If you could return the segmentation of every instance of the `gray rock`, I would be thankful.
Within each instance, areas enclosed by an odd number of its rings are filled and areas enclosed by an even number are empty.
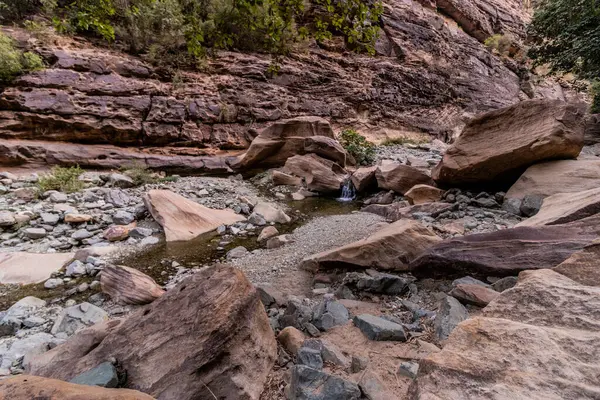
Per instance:
[[[372,370],[366,370],[362,375],[358,384],[364,398],[371,400],[385,400],[392,399],[396,397],[393,393],[391,393],[378,375]]]
[[[353,373],[357,373],[366,369],[368,365],[368,359],[364,357],[358,356],[352,356],[351,365],[351,372]]]
[[[15,224],[17,222],[13,213],[9,211],[0,211],[0,227],[9,227]]]
[[[502,209],[512,214],[517,215],[521,215],[520,207],[521,207],[522,200],[517,198],[507,198],[509,199],[505,199],[503,205],[502,204]]]
[[[109,182],[113,187],[124,188],[130,188],[134,186],[135,186],[133,180],[129,177],[125,175],[121,174],[114,173],[109,176]]]
[[[66,268],[65,272],[65,276],[69,277],[74,276],[81,276],[86,274],[87,273],[85,265],[81,261],[77,260],[71,262]]]
[[[49,201],[53,203],[63,203],[67,202],[68,198],[69,197],[65,194],[57,191],[53,191],[48,197]]]
[[[61,279],[56,278],[52,278],[45,281],[44,286],[47,289],[53,289],[63,285],[64,283],[65,282]]]
[[[360,390],[356,384],[345,380],[336,376],[302,365],[295,365],[292,370],[291,379],[288,390],[288,398],[291,400],[358,400],[361,396]]]
[[[109,362],[104,362],[94,368],[80,374],[73,378],[69,382],[83,385],[104,387],[107,388],[117,388],[119,381],[117,371],[113,364]]]
[[[30,328],[42,325],[47,321],[43,318],[38,316],[31,316],[23,320],[23,326]]]
[[[490,285],[486,283],[474,278],[470,276],[466,276],[458,279],[455,279],[452,283],[452,287],[455,287],[460,284],[473,284],[478,285],[489,288],[491,286]]]
[[[391,274],[372,271],[369,275],[365,274],[348,274],[356,277],[354,281],[357,289],[367,292],[391,295],[399,295],[403,293],[407,290],[410,283],[414,282],[415,278],[406,276],[399,276]]]
[[[138,239],[147,237],[151,236],[153,232],[152,229],[140,227],[136,227],[130,231],[129,236]]]
[[[21,328],[22,324],[22,320],[18,318],[9,316],[4,316],[0,322],[0,336],[12,336]]]
[[[349,319],[349,313],[345,306],[338,302],[329,300],[325,300],[317,306],[313,315],[313,323],[320,331],[326,331],[336,326],[346,324]]]
[[[321,370],[323,366],[323,360],[321,356],[321,351],[319,350],[308,347],[302,347],[298,350],[297,359],[297,364],[307,366],[319,370]]]
[[[219,225],[216,230],[218,235],[223,235],[225,234],[227,230],[227,226],[223,225]]]
[[[488,198],[480,198],[473,201],[472,204],[474,204],[480,207],[487,208],[500,208],[500,206],[494,199]]]
[[[354,323],[370,340],[381,341],[406,341],[407,339],[406,333],[402,325],[392,322],[382,318],[367,314],[364,314],[354,317]]]
[[[141,240],[140,243],[142,246],[153,245],[159,243],[159,238],[150,236],[152,237],[147,237]]]
[[[28,228],[24,230],[24,232],[25,236],[31,239],[38,239],[43,238],[47,235],[47,231],[45,229],[41,228]]]
[[[72,335],[78,330],[109,318],[107,312],[102,309],[84,301],[83,303],[69,307],[63,310],[55,322],[51,330],[51,334],[55,335],[61,332],[65,332],[68,335]]]
[[[513,276],[509,276],[498,280],[491,285],[494,290],[498,292],[502,292],[515,286],[518,280],[518,277]]]
[[[324,362],[327,362],[336,365],[341,366],[345,368],[350,366],[351,360],[346,357],[341,351],[341,350],[328,341],[322,340],[321,343],[322,343],[321,356]]]
[[[283,234],[285,235],[281,235],[273,237],[267,240],[266,244],[266,248],[268,249],[272,249],[281,247],[287,243],[291,242],[290,236]]]
[[[251,213],[248,218],[248,222],[254,225],[261,226],[263,226],[267,224],[267,223],[263,216],[259,214],[255,213]]]
[[[22,326],[22,321],[26,319],[41,308],[46,306],[46,302],[45,301],[32,296],[28,296],[19,300],[6,311],[0,320],[0,336],[8,335],[12,335]]]
[[[16,362],[22,360],[21,364],[25,367],[29,365],[31,358],[32,358],[49,350],[51,345],[60,343],[61,341],[56,339],[50,334],[43,332],[39,332],[21,339],[16,340],[11,343],[8,341],[0,344],[0,369],[8,369]]]
[[[542,205],[544,198],[542,195],[526,195],[523,199],[521,204],[520,209],[521,214],[527,217],[530,217],[537,214]]]
[[[71,238],[75,240],[80,241],[89,238],[93,236],[93,234],[86,229],[80,229],[71,234]]]
[[[419,368],[419,363],[417,362],[407,361],[405,362],[401,362],[398,369],[398,374],[404,376],[414,379],[417,377],[418,370]]]
[[[120,210],[113,214],[113,222],[118,225],[127,225],[135,221],[135,219],[134,215],[130,213],[125,211]]]
[[[227,252],[226,257],[229,260],[243,257],[249,253],[247,249],[243,246],[239,246]]]
[[[44,224],[47,224],[53,226],[57,225],[60,219],[60,216],[56,214],[44,212],[44,213],[39,214]]]
[[[447,339],[454,328],[462,321],[468,318],[468,313],[466,309],[459,301],[452,297],[447,296],[441,300],[434,323],[435,336],[439,341]]]
[[[123,191],[118,189],[111,189],[106,193],[105,198],[105,202],[112,204],[117,207],[125,207],[130,203],[131,199],[129,195]]]

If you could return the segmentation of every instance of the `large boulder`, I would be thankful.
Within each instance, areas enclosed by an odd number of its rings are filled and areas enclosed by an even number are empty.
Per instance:
[[[357,192],[363,192],[372,187],[375,187],[377,183],[375,175],[378,166],[372,166],[370,167],[362,167],[357,169],[351,176],[351,180]]]
[[[29,369],[30,374],[65,380],[69,380],[114,356],[127,373],[127,387],[141,391],[161,400],[222,399],[258,399],[277,354],[276,342],[258,293],[242,272],[226,265],[208,268],[189,277],[149,305],[142,308],[124,320],[112,320],[99,327],[93,327],[77,334],[61,345],[33,360]]]
[[[600,391],[597,378],[600,374],[600,365],[596,361],[600,354],[600,288],[579,283],[551,270],[525,271],[519,275],[519,281],[515,287],[502,293],[483,310],[482,316],[469,319],[460,323],[450,336],[441,352],[431,354],[420,362],[419,372],[409,391],[409,399],[416,399],[596,399]],[[597,269],[596,282],[600,279]]]
[[[111,389],[95,386],[83,385],[35,376],[27,375],[20,375],[6,379],[0,381],[0,400],[31,400],[29,399],[67,400],[153,400],[153,397],[135,390],[125,389]]]
[[[555,267],[577,251],[582,249],[596,239],[600,233],[600,214],[562,225],[531,227],[519,227],[486,233],[463,236],[445,240],[429,248],[409,265],[414,275],[424,276],[455,273],[467,274],[486,274],[496,276],[513,275],[524,270],[550,268]]]
[[[412,187],[409,191],[405,193],[405,196],[412,205],[416,205],[420,204],[436,202],[441,200],[444,193],[444,191],[438,188],[428,185],[420,184]]]
[[[60,270],[67,263],[73,259],[74,253],[49,253],[43,254],[19,252],[11,253],[0,253],[0,284],[27,284],[38,283],[50,278],[52,274]]]
[[[578,220],[596,214],[600,212],[600,188],[596,188],[580,192],[572,193],[561,193],[550,196],[544,199],[541,207],[536,215],[521,222],[516,226],[530,226],[553,225],[562,224]]]
[[[215,230],[219,226],[232,224],[246,219],[242,216],[237,214],[230,210],[218,210],[208,208],[168,190],[150,190],[144,197],[144,202],[147,208],[155,220],[163,227],[167,242],[190,240],[202,234]]]
[[[288,158],[284,167],[284,171],[294,176],[303,178],[307,188],[312,191],[327,193],[335,193],[339,192],[342,185],[347,178],[347,173],[340,165],[330,160],[328,160],[314,154],[308,154],[306,155],[298,155]]]
[[[382,216],[388,220],[395,221],[405,218],[410,218],[416,214],[427,214],[434,218],[438,215],[444,212],[453,210],[458,207],[458,203],[450,204],[452,203],[439,202],[425,203],[416,205],[408,206],[406,202],[398,202],[386,205],[378,204],[372,204],[365,207],[360,211],[373,213]]]
[[[304,268],[312,270],[334,268],[339,266],[368,269],[373,268],[383,270],[406,271],[410,262],[431,246],[442,240],[428,228],[413,220],[399,220],[374,233],[366,238],[338,248],[315,254],[303,260]]]
[[[537,164],[529,167],[511,187],[506,194],[505,201],[515,199],[522,200],[528,196],[534,196],[538,195],[544,197],[559,193],[568,193],[579,192],[598,187],[600,187],[600,160],[558,160]]]
[[[508,107],[485,113],[469,121],[456,141],[445,153],[442,160],[433,170],[432,176],[439,184],[449,186],[466,186],[480,184],[500,185],[514,182],[523,170],[533,164],[544,160],[576,158],[583,146],[583,117],[584,111],[581,106],[560,101],[538,100],[527,100]]]
[[[400,194],[404,194],[417,184],[433,185],[432,179],[427,175],[414,167],[388,160],[384,160],[377,168],[376,173],[376,177],[379,188],[384,189],[392,190]]]
[[[114,301],[126,304],[138,304],[138,305],[150,303],[164,294],[164,290],[149,276],[136,269],[124,266],[110,265],[106,265],[102,271],[101,278],[101,285],[102,291],[110,296]]]
[[[596,240],[582,250],[573,254],[567,259],[557,266],[553,268],[553,270],[566,276],[573,280],[589,286],[600,286],[600,281],[599,277],[600,273],[600,240]]]
[[[313,153],[345,166],[347,158],[347,153],[335,139],[329,122],[323,118],[308,116],[278,121],[263,130],[259,134],[252,142],[246,152],[234,167],[238,169],[261,166],[276,167],[284,165],[287,159],[293,156]]]

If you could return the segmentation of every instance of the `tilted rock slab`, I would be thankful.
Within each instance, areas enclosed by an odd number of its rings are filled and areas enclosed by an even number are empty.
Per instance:
[[[332,161],[313,154],[298,155],[288,158],[284,167],[284,171],[290,174],[304,179],[308,190],[325,193],[338,193],[342,185],[347,178],[347,173],[340,165]]]
[[[551,270],[523,271],[515,287],[502,293],[483,310],[482,316],[464,321],[453,331],[441,352],[432,354],[420,362],[419,373],[409,391],[409,399],[471,399],[531,399],[548,400],[571,399],[596,399],[600,397],[600,364],[596,361],[600,355],[600,287],[586,285]],[[596,269],[596,282],[600,282],[600,269]]]
[[[404,194],[417,184],[433,185],[432,179],[426,174],[414,167],[387,160],[384,160],[381,165],[378,166],[376,172],[376,177],[379,188],[391,190],[400,194]]]
[[[587,246],[581,251],[577,252],[557,266],[553,268],[553,270],[581,283],[591,286],[600,286],[600,280],[598,277],[598,272],[600,264],[600,238]]]
[[[443,240],[432,231],[415,220],[399,220],[374,233],[366,238],[332,250],[322,252],[311,256],[303,260],[303,268],[314,270],[321,268],[334,268],[339,266],[365,268],[373,268],[383,270],[406,271],[410,262],[428,248]]]
[[[108,294],[114,301],[126,304],[135,304],[140,305],[150,303],[164,294],[164,291],[151,277],[136,269],[124,266],[106,265],[102,271],[100,282],[101,284],[102,292]]]
[[[167,242],[190,240],[200,235],[214,230],[221,225],[229,225],[246,219],[242,216],[237,214],[230,210],[218,210],[208,208],[168,190],[150,190],[144,197],[144,202],[147,208],[153,217],[164,229]]]
[[[537,100],[527,100],[505,108],[485,113],[469,121],[457,140],[445,153],[442,160],[432,171],[432,177],[437,183],[447,186],[466,186],[486,183],[499,184],[506,182],[513,183],[524,169],[537,162],[546,160],[576,158],[583,147],[583,110],[580,106],[559,101]]]
[[[600,187],[600,160],[556,160],[537,164],[529,167],[511,187],[506,194],[505,199],[522,199],[529,195],[540,195],[544,197],[550,196],[559,193],[569,193],[578,192]]]
[[[580,192],[572,193],[560,193],[545,198],[540,209],[537,214],[521,222],[516,226],[531,226],[554,225],[567,223],[591,216],[600,212],[600,188],[596,188]]]
[[[0,284],[29,284],[41,282],[51,277],[52,273],[59,271],[64,266],[74,257],[74,253],[64,253],[44,254],[20,252],[4,253],[0,254]]]
[[[523,270],[551,268],[561,263],[573,254],[594,241],[600,234],[600,214],[563,225],[533,227],[519,227],[486,233],[463,236],[445,240],[429,248],[409,265],[414,275],[423,276],[454,273],[473,274],[487,274],[495,276],[513,275]]]
[[[125,389],[113,389],[70,383],[59,380],[27,375],[20,375],[6,379],[0,381],[0,400],[54,399],[69,400],[154,400],[153,397],[135,390]]]
[[[186,279],[151,304],[142,308],[124,320],[113,320],[80,332],[61,345],[33,360],[28,373],[67,381],[114,356],[128,373],[127,388],[139,390],[161,400],[214,399],[213,394],[220,399],[258,399],[277,354],[276,340],[257,292],[241,271],[222,265],[209,268]]]

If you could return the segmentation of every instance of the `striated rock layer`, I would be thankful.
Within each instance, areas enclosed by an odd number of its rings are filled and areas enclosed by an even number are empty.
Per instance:
[[[268,74],[271,58],[265,55],[222,52],[214,59],[207,60],[206,72],[184,72],[182,85],[173,86],[172,77],[134,57],[89,45],[82,41],[62,41],[61,47],[42,47],[25,31],[14,28],[6,30],[21,43],[32,47],[44,56],[49,68],[20,77],[0,95],[0,139],[38,140],[140,147],[173,146],[184,154],[187,148],[245,149],[261,129],[276,121],[302,116],[322,117],[341,127],[351,126],[377,140],[400,135],[422,132],[443,137],[453,136],[463,125],[463,114],[483,112],[516,103],[524,94],[521,90],[517,67],[491,54],[481,42],[495,33],[511,32],[516,36],[523,35],[527,15],[517,0],[443,0],[433,4],[416,1],[385,0],[381,35],[376,45],[377,57],[355,55],[330,46],[328,51],[312,44],[308,50],[285,58],[277,75]]]

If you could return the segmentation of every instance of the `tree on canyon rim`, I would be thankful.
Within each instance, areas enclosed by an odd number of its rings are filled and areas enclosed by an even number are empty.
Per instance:
[[[543,0],[536,9],[530,28],[530,32],[534,38],[534,43],[529,54],[540,63],[548,63],[554,72],[572,72],[581,78],[592,80],[591,91],[593,97],[592,112],[600,114],[600,0]]]

